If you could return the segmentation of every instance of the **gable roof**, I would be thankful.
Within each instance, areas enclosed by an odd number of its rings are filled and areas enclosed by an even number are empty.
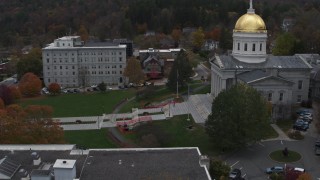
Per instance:
[[[250,84],[265,81],[271,79],[273,79],[277,81],[285,81],[285,82],[290,84],[291,85],[295,83],[293,82],[288,80],[280,76],[273,76],[269,73],[266,72],[259,69],[258,70],[254,70],[246,72],[240,73],[242,74],[237,75],[237,77],[248,84]]]
[[[287,69],[311,69],[312,67],[305,61],[298,56],[297,55],[289,56],[276,56],[270,55],[268,56],[266,61],[261,63],[248,63],[242,62],[234,58],[233,56],[229,55],[222,55],[217,57],[219,57],[220,58],[216,58],[216,60],[212,62],[216,64],[220,67],[222,67],[225,69],[240,69],[238,68],[245,69],[266,69],[270,68]],[[222,66],[220,64],[221,62]]]

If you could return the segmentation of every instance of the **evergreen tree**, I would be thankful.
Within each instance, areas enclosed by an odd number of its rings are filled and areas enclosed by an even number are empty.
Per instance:
[[[211,138],[214,144],[222,150],[230,150],[244,147],[248,143],[254,142],[262,139],[264,135],[262,129],[268,128],[269,119],[270,115],[266,101],[257,90],[244,84],[237,84],[229,89],[221,92],[215,99],[212,105],[212,112],[205,124],[207,132]]]
[[[178,54],[175,60],[172,68],[169,75],[167,85],[169,89],[174,90],[175,90],[177,86],[177,82],[178,80],[178,85],[179,87],[183,87],[187,84],[186,83],[190,81],[190,77],[192,74],[192,67],[189,61],[187,54],[184,50],[181,50]]]

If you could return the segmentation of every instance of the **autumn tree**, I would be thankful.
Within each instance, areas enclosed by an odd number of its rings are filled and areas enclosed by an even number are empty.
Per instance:
[[[5,112],[1,111],[0,114],[0,124],[2,125],[0,129],[0,143],[3,144],[51,144],[64,143],[63,131],[57,122],[52,119],[52,108],[48,106],[44,106],[34,105],[23,108],[18,105],[11,105],[7,107]]]
[[[0,97],[3,101],[5,105],[9,105],[13,102],[12,95],[9,88],[5,85],[1,84],[3,85],[0,85]]]
[[[299,176],[297,180],[312,180],[312,179],[311,175],[307,173],[304,173],[300,175]]]
[[[21,99],[22,96],[20,91],[18,87],[19,86],[14,86],[16,85],[12,86],[9,86],[9,89],[11,93],[11,98],[12,96],[13,101],[17,101],[17,100]]]
[[[5,107],[4,101],[0,98],[0,109],[4,109]]]
[[[43,67],[42,64],[42,53],[40,48],[34,48],[27,54],[22,56],[20,60],[18,61],[17,65],[17,69],[18,79],[20,79],[25,73],[30,72],[40,77],[42,74]]]
[[[50,94],[55,95],[59,94],[61,90],[61,88],[59,84],[57,83],[51,83],[50,85],[49,83],[48,90],[50,93]]]
[[[297,47],[299,43],[297,39],[290,33],[285,33],[278,36],[275,41],[275,45],[272,50],[272,54],[274,55],[283,56],[288,55],[292,55],[294,54]]]
[[[231,87],[230,89],[222,91],[214,100],[212,104],[212,112],[209,116],[205,124],[206,130],[211,139],[212,142],[223,151],[236,149],[244,147],[249,143],[260,140],[266,135],[260,130],[269,127],[270,117],[266,100],[260,94],[257,90],[244,84],[238,84]]]
[[[174,90],[176,89],[177,81],[179,87],[185,87],[186,85],[190,80],[190,78],[192,74],[192,67],[189,60],[187,53],[183,50],[181,50],[178,54],[173,64],[173,66],[170,72],[168,79],[167,87],[172,90]]]
[[[195,51],[199,51],[203,45],[205,40],[204,37],[205,39],[205,35],[202,28],[200,27],[199,26],[198,30],[192,33],[192,42],[193,48]]]
[[[175,28],[175,29],[172,30],[171,35],[171,36],[175,42],[176,46],[177,47],[179,43],[182,33],[180,29]]]
[[[132,57],[128,59],[127,65],[125,69],[123,74],[129,79],[129,82],[136,84],[143,83],[145,81],[146,77],[141,67],[140,61],[133,57]]]
[[[78,33],[80,36],[82,41],[86,41],[84,42],[88,41],[89,37],[89,34],[85,26],[83,25],[81,25],[78,31]]]
[[[216,41],[219,41],[221,32],[221,29],[216,27],[213,29],[213,30],[208,32],[208,38],[212,39]]]
[[[19,89],[21,92],[23,96],[30,97],[36,96],[40,94],[40,92],[42,85],[41,81],[35,74],[31,73],[26,73],[21,79],[18,85]]]

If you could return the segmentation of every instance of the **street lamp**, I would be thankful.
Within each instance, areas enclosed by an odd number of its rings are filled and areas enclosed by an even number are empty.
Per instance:
[[[190,121],[189,115],[190,116],[189,108],[189,104],[187,105],[188,115],[187,121]],[[189,84],[187,84],[188,86],[188,93],[187,102],[189,103]]]

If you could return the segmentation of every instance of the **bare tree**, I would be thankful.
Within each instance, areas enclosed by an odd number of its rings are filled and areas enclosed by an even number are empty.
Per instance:
[[[90,73],[87,69],[87,67],[83,66],[82,65],[79,69],[78,74],[79,85],[83,87],[84,89],[87,85],[88,87],[89,81]]]

